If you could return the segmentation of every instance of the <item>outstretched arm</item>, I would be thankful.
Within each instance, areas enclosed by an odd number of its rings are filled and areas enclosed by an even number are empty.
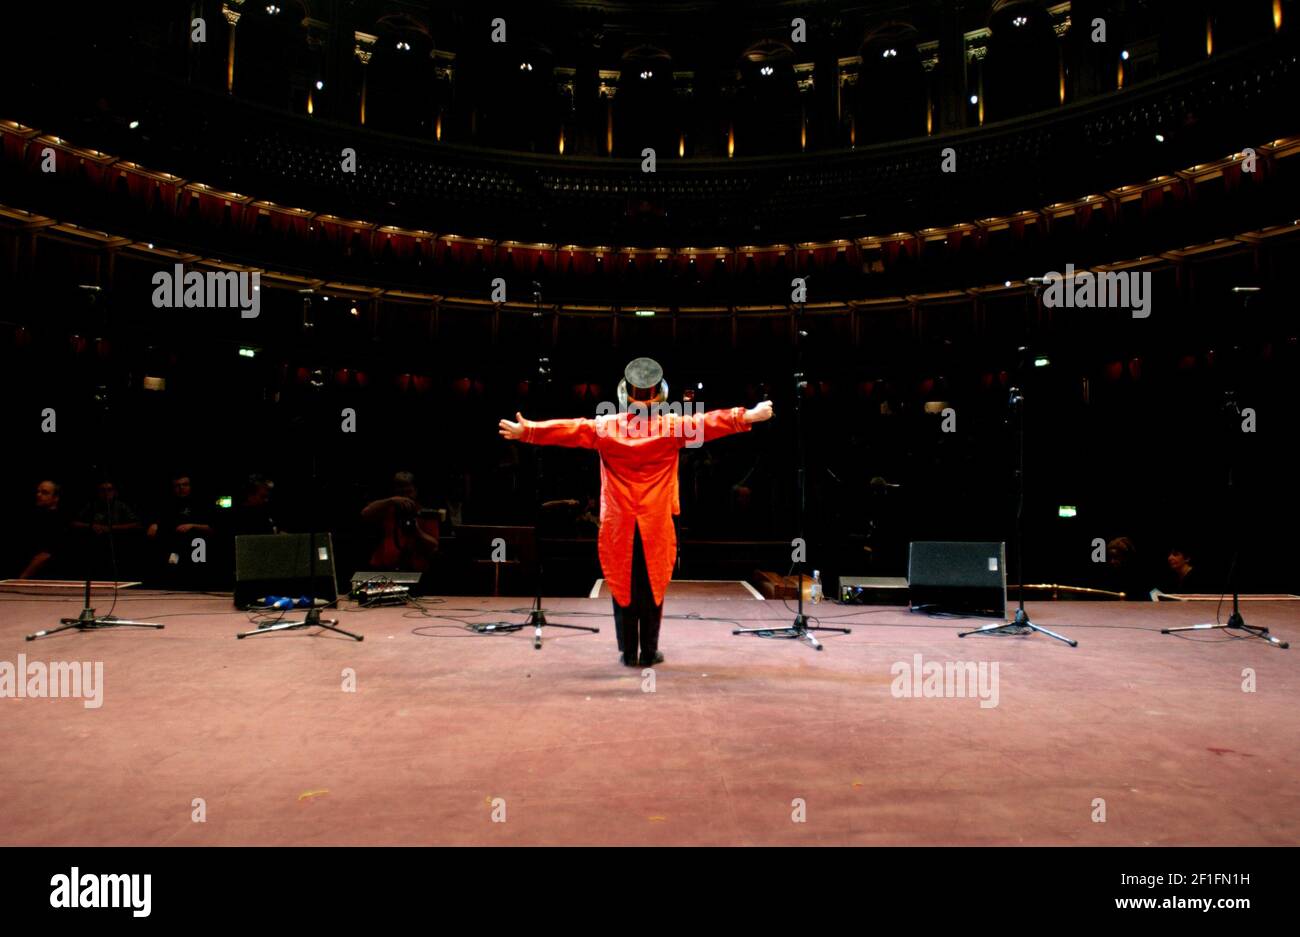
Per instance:
[[[738,407],[725,410],[709,411],[701,415],[683,418],[687,425],[686,432],[682,435],[687,445],[693,439],[705,442],[728,435],[749,430],[751,424],[771,419],[773,413],[771,401],[763,401],[749,409]]]
[[[538,445],[550,445],[570,447],[595,448],[597,440],[596,422],[592,419],[563,419],[543,421],[528,421],[517,411],[515,421],[499,420],[499,433],[503,438]]]

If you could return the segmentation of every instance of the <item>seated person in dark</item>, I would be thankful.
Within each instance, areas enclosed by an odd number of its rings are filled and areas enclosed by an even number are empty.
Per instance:
[[[1153,586],[1143,568],[1136,545],[1130,536],[1119,536],[1107,542],[1106,572],[1101,587],[1113,591],[1123,592],[1127,601],[1148,601]]]
[[[125,579],[134,564],[138,543],[135,539],[143,529],[139,516],[132,506],[118,497],[118,491],[113,479],[104,479],[96,484],[93,498],[72,523],[70,529],[88,537],[83,543],[88,570],[93,579]]]
[[[1161,591],[1170,594],[1198,594],[1212,591],[1206,582],[1202,570],[1193,563],[1194,555],[1189,547],[1181,543],[1174,543],[1166,559],[1168,569],[1164,581],[1161,586]]]
[[[255,474],[249,476],[244,483],[238,500],[223,524],[229,537],[259,534],[274,534],[280,532],[272,511],[272,501],[274,481],[261,475]]]
[[[164,578],[182,585],[193,581],[207,567],[206,552],[203,564],[194,563],[194,540],[198,537],[207,541],[213,533],[207,510],[194,496],[192,483],[189,475],[181,474],[172,479],[170,496],[146,531],[146,536],[154,548],[155,556],[161,561]]]
[[[35,502],[28,519],[22,551],[24,565],[18,575],[20,579],[60,578],[67,573],[67,520],[60,507],[61,489],[57,483],[49,479],[38,482],[35,494]]]
[[[439,549],[439,525],[437,517],[427,513],[420,503],[414,474],[399,470],[392,478],[392,495],[369,503],[361,510],[361,518],[371,537],[370,569],[389,571],[426,571]]]

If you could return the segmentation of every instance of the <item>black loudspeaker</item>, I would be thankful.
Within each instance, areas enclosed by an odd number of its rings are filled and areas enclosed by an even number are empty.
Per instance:
[[[911,606],[938,612],[1006,617],[1006,583],[1005,542],[911,542],[909,553],[909,597]]]
[[[337,587],[331,535],[327,533],[303,534],[244,535],[235,537],[235,577],[234,600],[236,607],[243,609],[262,605],[265,598],[271,596],[296,598],[304,596],[317,600],[316,605],[332,603],[337,600]],[[313,582],[311,550],[314,538],[316,553]]]

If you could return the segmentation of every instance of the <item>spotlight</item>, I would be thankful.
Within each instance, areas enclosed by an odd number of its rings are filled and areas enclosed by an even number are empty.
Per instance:
[[[1155,138],[1156,142],[1161,143],[1165,142],[1165,136],[1160,133],[1156,133]]]
[[[317,90],[323,90],[324,84],[323,80],[316,80],[315,86]]]
[[[640,79],[647,80],[653,77],[653,70],[643,70],[640,74]]]
[[[1028,21],[1028,17],[1022,15],[1014,18],[1012,22],[1015,27],[1022,27],[1026,25]]]
[[[889,48],[884,50],[882,54],[882,58],[891,58],[897,56],[897,50],[894,48]]]
[[[1128,50],[1123,50],[1121,53],[1121,59],[1126,61],[1130,59],[1130,54]]]
[[[526,71],[531,72],[533,69],[533,65],[528,62],[521,62],[519,67],[521,71]]]
[[[281,12],[281,8],[274,4],[270,4],[265,8],[268,15],[277,15]]]
[[[411,47],[409,43],[405,41],[398,41],[396,44],[396,49],[400,51],[410,51]]]
[[[763,76],[771,76],[774,72],[774,67],[767,65],[761,67],[760,72]]]
[[[974,105],[978,104],[978,95],[972,94],[969,99],[970,105]]]
[[[134,130],[140,127],[140,120],[132,120],[128,125],[129,129]]]

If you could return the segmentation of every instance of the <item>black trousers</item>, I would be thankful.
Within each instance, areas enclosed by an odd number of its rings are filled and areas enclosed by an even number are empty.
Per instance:
[[[649,579],[639,527],[634,530],[634,541],[630,603],[626,606],[621,606],[614,600],[615,631],[620,652],[624,653],[628,665],[653,666],[658,643],[662,614],[662,604],[655,603]],[[638,645],[640,655],[637,659]]]

